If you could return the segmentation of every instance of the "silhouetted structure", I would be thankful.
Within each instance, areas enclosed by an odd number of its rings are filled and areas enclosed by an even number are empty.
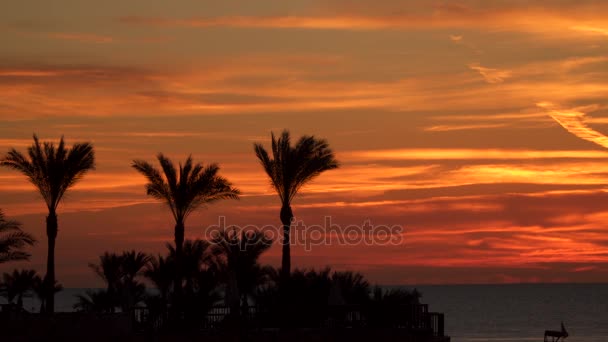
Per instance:
[[[544,336],[544,342],[558,342],[561,340],[565,340],[569,335],[562,321],[561,323],[561,330],[559,331],[546,330]],[[548,339],[551,338],[551,340]]]

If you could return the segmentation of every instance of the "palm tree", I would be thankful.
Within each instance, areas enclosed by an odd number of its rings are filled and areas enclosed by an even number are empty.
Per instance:
[[[8,302],[12,304],[16,298],[17,309],[22,310],[23,308],[23,298],[31,295],[34,287],[36,275],[36,271],[32,270],[15,270],[11,273],[3,273],[3,281],[1,289],[2,294],[7,298]]]
[[[33,135],[34,143],[28,148],[26,156],[14,149],[10,150],[6,156],[0,161],[0,165],[16,170],[24,174],[38,190],[46,203],[48,210],[48,215],[46,219],[46,228],[48,247],[46,279],[47,284],[55,284],[55,244],[58,230],[57,213],[57,208],[67,190],[73,186],[89,171],[95,168],[95,160],[93,146],[89,143],[75,143],[71,148],[67,148],[62,137],[57,147],[51,142],[41,143],[36,135]],[[48,314],[52,314],[54,310],[54,292],[49,290],[46,309]]]
[[[87,290],[84,295],[80,294],[76,295],[77,301],[73,306],[76,311],[85,312],[108,313],[113,313],[115,308],[112,304],[111,304],[113,300],[112,295],[109,294],[107,290],[99,290],[97,291]]]
[[[105,252],[104,254],[99,257],[99,264],[90,263],[89,266],[106,284],[106,288],[104,298],[108,301],[107,306],[113,312],[119,303],[119,294],[121,286],[120,282],[124,275],[124,272],[122,266],[123,260],[121,256],[114,253]]]
[[[145,293],[145,286],[136,280],[136,277],[142,275],[144,268],[150,260],[150,257],[143,253],[134,251],[125,251],[121,255],[106,252],[99,257],[100,261],[99,264],[90,263],[89,266],[106,284],[106,288],[104,295],[95,297],[96,299],[104,298],[109,301],[106,306],[113,312],[118,305],[124,312],[142,300]],[[93,299],[93,295],[89,295],[89,299]],[[79,297],[83,301],[84,299]]]
[[[181,260],[180,264],[181,276],[180,286],[190,292],[194,291],[195,282],[198,275],[201,271],[208,269],[214,265],[213,255],[210,252],[210,248],[211,244],[205,240],[196,239],[194,240],[185,240],[183,246]],[[169,259],[176,260],[177,250],[170,244],[168,242],[166,246],[169,251]]]
[[[218,175],[219,169],[218,164],[211,164],[204,167],[201,163],[194,164],[190,155],[184,164],[179,163],[179,172],[170,159],[159,153],[157,158],[162,169],[162,173],[148,162],[141,160],[133,160],[132,167],[145,176],[148,181],[146,186],[147,194],[166,203],[169,207],[175,221],[174,235],[176,264],[175,281],[176,285],[174,290],[178,303],[181,298],[181,259],[184,241],[185,227],[185,221],[192,212],[204,205],[224,199],[238,199],[240,191],[232,186],[228,180]]]
[[[143,275],[145,268],[151,260],[151,256],[144,253],[132,250],[123,252],[122,257],[123,278],[121,284],[122,309],[124,311],[133,307],[142,300],[145,294],[145,285],[137,280],[136,277]]]
[[[48,298],[48,294],[47,284],[40,276],[36,275],[34,282],[33,290],[36,296],[40,302],[40,313],[44,313],[46,306],[46,301]],[[54,285],[52,290],[55,293],[59,292],[63,290],[63,286],[56,281]]]
[[[23,251],[26,245],[32,246],[35,242],[33,236],[21,230],[21,225],[19,222],[12,220],[7,220],[4,215],[1,209],[0,212],[0,235],[0,247],[0,264],[9,261],[28,260],[31,255]]]
[[[342,303],[342,304],[357,305],[365,305],[370,298],[370,293],[371,291],[369,282],[359,273],[348,271],[343,271],[341,272],[334,272],[331,279],[334,292]]]
[[[313,136],[304,136],[292,147],[291,142],[290,131],[284,130],[280,137],[276,138],[271,132],[272,144],[272,159],[262,145],[258,143],[253,144],[255,152],[270,180],[272,186],[278,194],[282,205],[280,213],[280,218],[283,225],[283,242],[282,253],[281,276],[285,279],[289,278],[291,268],[290,245],[290,227],[294,216],[291,207],[292,200],[301,188],[325,171],[338,168],[339,165],[332,150],[330,149],[327,141],[323,139],[318,139]]]
[[[186,240],[185,239],[179,268],[181,271],[181,280],[177,283],[183,286],[183,303],[184,317],[189,324],[199,321],[208,311],[215,302],[219,299],[219,295],[216,290],[218,281],[216,260],[211,250],[211,244],[205,240],[196,239],[194,240]],[[169,255],[168,259],[172,260],[176,260],[176,250],[171,244],[167,244]]]
[[[171,287],[174,280],[174,270],[173,259],[170,257],[164,257],[160,255],[156,258],[152,257],[144,272],[144,276],[153,283],[153,284],[159,291],[160,302],[164,308],[168,301],[171,291]]]
[[[267,274],[267,269],[261,266],[258,262],[260,256],[272,246],[272,240],[259,230],[246,230],[240,231],[234,227],[219,232],[214,235],[212,239],[214,254],[218,257],[218,261],[223,272],[226,277],[227,288],[226,295],[232,312],[238,312],[239,301],[243,307],[248,307],[248,297],[253,295],[258,286],[264,282]]]

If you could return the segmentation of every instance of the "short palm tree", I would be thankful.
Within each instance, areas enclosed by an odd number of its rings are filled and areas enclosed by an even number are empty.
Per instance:
[[[40,313],[44,313],[46,306],[46,301],[48,298],[48,293],[49,289],[47,289],[47,284],[40,276],[36,275],[34,282],[33,290],[36,296],[40,302]],[[52,289],[55,293],[59,292],[63,290],[63,286],[56,281]]]
[[[171,291],[171,287],[174,281],[174,270],[173,259],[170,257],[164,257],[159,254],[157,258],[152,257],[144,272],[144,276],[153,283],[159,292],[159,297],[163,307],[165,307],[169,299]]]
[[[313,136],[302,136],[293,147],[291,143],[290,131],[284,130],[279,138],[275,137],[274,133],[271,133],[271,148],[272,158],[261,144],[255,142],[254,147],[255,152],[270,180],[272,186],[278,194],[282,205],[280,213],[280,218],[283,225],[283,240],[282,253],[281,276],[285,279],[289,278],[291,268],[290,245],[290,227],[294,216],[292,211],[291,204],[293,199],[301,188],[325,171],[338,168],[339,164],[327,141],[323,139],[318,139]]]
[[[84,312],[109,313],[113,313],[115,309],[112,303],[113,300],[111,295],[107,291],[103,290],[94,291],[92,290],[87,290],[84,294],[80,294],[76,295],[76,302],[73,306],[75,311]]]
[[[97,295],[96,299],[104,298],[108,301],[107,306],[112,313],[118,305],[124,311],[129,310],[144,298],[145,288],[144,284],[136,280],[136,277],[143,275],[144,270],[151,258],[144,253],[133,251],[126,251],[120,254],[106,252],[99,257],[99,264],[90,263],[89,266],[106,284],[105,294],[101,297]],[[94,297],[89,296],[90,300]]]
[[[239,302],[245,307],[248,305],[248,297],[254,294],[256,288],[264,282],[266,273],[266,269],[259,264],[259,257],[272,246],[272,240],[261,231],[257,230],[246,230],[240,231],[233,227],[216,233],[212,239],[214,253],[226,278],[227,287],[226,296],[231,308],[231,312],[238,312]]]
[[[27,245],[31,246],[34,244],[35,240],[33,236],[21,230],[21,225],[19,222],[12,220],[7,220],[4,215],[1,209],[0,212],[0,235],[0,260],[0,264],[8,261],[29,260],[30,254],[25,252],[24,249]]]
[[[58,229],[57,214],[57,208],[67,190],[73,186],[89,171],[95,168],[95,160],[93,146],[89,143],[77,143],[70,148],[66,147],[63,136],[57,146],[50,142],[41,143],[36,135],[33,135],[34,143],[27,150],[28,157],[12,148],[0,162],[0,166],[4,166],[18,171],[25,175],[32,184],[38,189],[48,208],[48,215],[46,219],[46,230],[48,243],[47,270],[45,281],[49,284],[55,284],[55,246]],[[54,292],[49,291],[46,308],[48,314],[52,314],[54,310]]]
[[[119,306],[119,294],[121,287],[121,281],[124,275],[124,271],[122,267],[123,259],[119,254],[105,252],[104,254],[99,257],[99,264],[90,263],[89,266],[106,284],[106,288],[104,298],[108,300],[107,307],[113,312],[118,304]]]
[[[30,296],[33,291],[35,285],[36,273],[34,270],[15,270],[11,273],[3,273],[2,285],[0,289],[2,293],[7,299],[10,304],[16,299],[16,304],[19,310],[23,310],[23,298]]]
[[[123,278],[121,284],[122,289],[121,293],[123,310],[130,309],[143,299],[145,292],[145,285],[137,280],[136,278],[143,275],[146,267],[152,258],[148,255],[144,253],[132,250],[123,252],[122,257]]]
[[[166,203],[169,207],[175,221],[174,233],[176,266],[175,279],[176,285],[174,291],[179,302],[182,290],[180,282],[181,277],[181,259],[184,241],[185,229],[185,221],[192,212],[204,205],[224,199],[238,199],[240,192],[226,179],[218,175],[219,169],[218,164],[210,164],[205,167],[201,163],[194,164],[192,158],[188,157],[184,164],[179,164],[178,171],[170,159],[159,153],[157,157],[163,173],[147,162],[142,160],[133,160],[132,167],[145,176],[148,181],[146,186],[147,194]]]

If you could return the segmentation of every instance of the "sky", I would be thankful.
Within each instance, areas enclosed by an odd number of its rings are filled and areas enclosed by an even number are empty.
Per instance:
[[[160,151],[179,163],[191,154],[197,163],[220,163],[221,173],[243,192],[242,199],[209,205],[187,219],[186,236],[200,239],[223,215],[228,225],[279,225],[279,202],[253,152],[254,141],[269,145],[270,133],[288,129],[295,137],[311,134],[328,140],[342,166],[326,173],[304,188],[293,204],[295,216],[307,225],[322,224],[328,215],[336,225],[398,225],[403,227],[399,243],[342,245],[334,242],[307,250],[301,244],[292,248],[292,265],[302,268],[329,266],[363,272],[372,282],[383,284],[440,284],[541,282],[608,282],[608,136],[608,2],[559,0],[551,1],[242,0],[224,1],[190,0],[167,1],[147,0],[93,2],[80,0],[22,1],[7,3],[0,12],[0,151],[27,149],[35,132],[44,140],[94,143],[98,167],[70,191],[60,209],[57,248],[57,278],[67,287],[102,286],[88,267],[102,252],[135,249],[156,254],[166,252],[164,243],[173,239],[173,222],[169,209],[145,195],[145,179],[129,166],[133,159],[153,160]],[[0,169],[0,208],[38,238],[31,262],[0,265],[0,271],[30,266],[44,273],[46,255],[45,206],[34,188],[17,172]],[[280,262],[280,248],[277,244],[261,260],[277,266]]]

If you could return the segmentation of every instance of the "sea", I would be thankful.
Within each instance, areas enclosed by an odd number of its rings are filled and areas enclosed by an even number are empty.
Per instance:
[[[569,335],[566,342],[608,342],[608,284],[510,284],[508,285],[482,285],[418,286],[417,289],[423,294],[422,301],[429,304],[429,311],[444,312],[446,334],[452,337],[452,342],[484,342],[543,341],[544,330],[559,330],[563,321]]]
[[[429,304],[429,310],[435,312],[443,312],[445,316],[445,333],[452,337],[452,342],[490,342],[543,341],[544,330],[559,330],[562,321],[570,335],[566,342],[608,342],[608,284],[509,284],[507,285],[439,285],[403,286],[408,289],[416,288],[423,294],[422,302]],[[72,311],[77,294],[83,294],[87,289],[68,288],[57,294],[56,301],[57,311]],[[27,298],[24,302],[26,310],[38,311],[39,304],[32,298]]]

